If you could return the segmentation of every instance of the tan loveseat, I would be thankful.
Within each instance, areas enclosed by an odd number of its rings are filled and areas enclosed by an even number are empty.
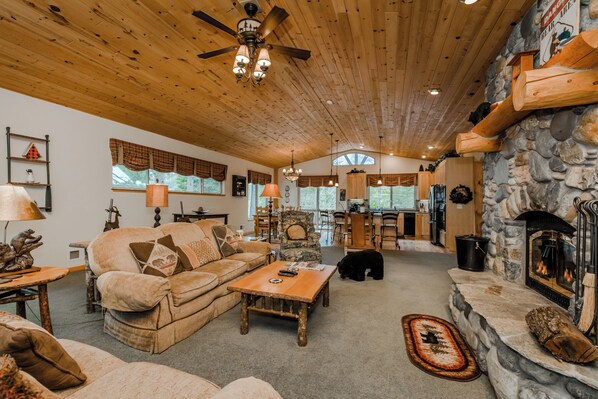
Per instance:
[[[173,368],[148,362],[139,362],[127,363],[100,349],[79,342],[63,339],[58,340],[63,347],[77,362],[87,377],[84,384],[64,390],[49,392],[30,376],[25,375],[37,388],[43,391],[42,398],[47,399],[64,398],[75,399],[79,398],[92,399],[135,399],[232,399],[236,398],[253,399],[282,399],[270,384],[253,377],[243,378],[233,381],[222,389],[215,384],[203,378],[177,370]]]
[[[89,263],[92,270],[98,276],[97,285],[102,297],[102,305],[106,310],[103,330],[129,346],[154,353],[159,353],[197,331],[211,320],[235,306],[240,300],[240,293],[227,291],[227,286],[252,271],[266,264],[271,251],[270,244],[261,242],[241,242],[240,245],[244,252],[211,262],[191,271],[187,271],[165,278],[140,273],[140,269],[129,247],[129,243],[155,240],[169,233],[177,246],[208,237],[217,248],[211,227],[220,223],[214,220],[203,220],[193,223],[170,223],[157,228],[141,227],[125,227],[102,233],[89,244]]]

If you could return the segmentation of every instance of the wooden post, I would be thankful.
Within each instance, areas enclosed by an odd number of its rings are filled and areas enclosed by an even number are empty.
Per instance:
[[[307,303],[301,302],[299,307],[298,330],[298,345],[302,347],[307,345]]]
[[[459,133],[456,139],[456,149],[457,153],[461,154],[475,152],[493,152],[500,151],[502,143],[502,139],[498,136],[488,138],[479,136],[478,134],[471,132]]]
[[[494,111],[493,111],[475,126],[472,128],[471,132],[487,138],[492,138],[528,115],[532,111],[516,111],[514,108],[512,95],[509,95],[506,99],[499,104]]]
[[[53,334],[53,330],[51,322],[49,303],[47,289],[47,285],[45,284],[38,285],[39,303],[41,323],[43,328],[47,330],[51,334]]]
[[[527,71],[522,74],[513,86],[513,102],[515,110],[520,111],[569,106],[588,104],[598,102],[598,69],[579,71],[563,67],[550,67],[541,69]]]
[[[240,331],[241,335],[246,335],[248,332],[248,311],[249,295],[244,293],[242,294],[241,303],[241,314]]]

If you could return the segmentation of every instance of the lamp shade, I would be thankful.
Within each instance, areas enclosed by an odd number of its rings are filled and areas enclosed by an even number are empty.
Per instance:
[[[146,187],[146,207],[168,207],[168,185],[152,184],[147,184]]]
[[[24,188],[10,184],[0,185],[0,220],[5,221],[34,220],[45,219],[45,216],[41,212],[37,206],[32,200]]]
[[[260,196],[261,197],[280,198],[282,197],[279,191],[278,185],[277,184],[269,183],[271,184],[266,184],[264,189]]]

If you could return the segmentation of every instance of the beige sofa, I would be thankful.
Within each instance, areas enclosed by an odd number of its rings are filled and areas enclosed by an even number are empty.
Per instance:
[[[211,320],[235,306],[240,300],[240,293],[228,291],[227,286],[252,271],[266,264],[271,251],[270,244],[261,242],[241,242],[244,253],[237,253],[224,259],[211,262],[192,271],[186,271],[167,278],[141,274],[139,267],[129,248],[129,243],[154,240],[168,234],[172,235],[176,246],[207,237],[216,245],[211,226],[222,224],[214,220],[202,220],[194,223],[170,223],[155,228],[143,227],[125,227],[102,233],[91,242],[88,249],[90,267],[98,277],[97,286],[102,296],[102,305],[106,310],[103,330],[129,346],[154,353],[159,353],[197,331]]]
[[[84,398],[89,399],[135,399],[232,399],[236,398],[255,399],[282,399],[270,384],[261,380],[251,377],[235,380],[221,389],[215,384],[203,378],[165,366],[146,362],[127,363],[100,349],[79,342],[63,339],[58,340],[63,347],[77,362],[87,377],[86,382],[81,385],[61,391],[49,391],[29,375],[22,372],[26,379],[30,381],[33,386],[42,391],[42,398],[47,399],[67,398],[72,399]]]

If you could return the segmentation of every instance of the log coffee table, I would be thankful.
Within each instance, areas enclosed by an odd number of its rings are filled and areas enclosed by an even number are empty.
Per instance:
[[[307,346],[307,321],[308,307],[312,306],[321,295],[323,295],[323,307],[329,307],[329,281],[337,267],[326,265],[322,271],[314,270],[297,270],[297,276],[291,277],[278,276],[279,269],[286,269],[287,261],[276,261],[239,280],[228,286],[228,290],[241,292],[242,298],[240,331],[242,335],[248,334],[248,316],[249,310],[298,319],[298,346]],[[276,284],[268,281],[273,278],[281,278],[283,282]]]
[[[39,300],[40,315],[42,327],[52,334],[53,332],[50,315],[49,303],[47,289],[47,283],[60,279],[67,275],[70,270],[60,267],[40,267],[39,271],[22,274],[22,277],[0,285],[0,304],[11,303],[16,303],[16,314],[26,319],[25,301],[37,299]],[[37,290],[32,287],[37,286]]]

